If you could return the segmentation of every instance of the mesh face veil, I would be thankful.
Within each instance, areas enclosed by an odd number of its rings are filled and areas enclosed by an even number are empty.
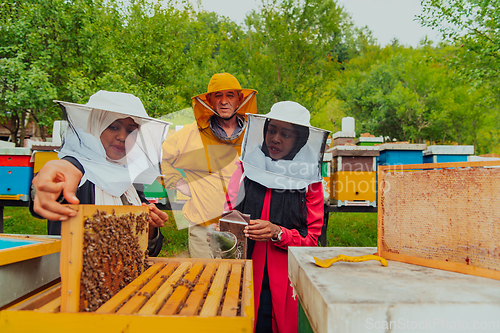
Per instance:
[[[87,179],[107,193],[114,196],[121,196],[133,183],[152,184],[160,174],[160,164],[162,156],[162,150],[161,145],[165,139],[168,129],[169,123],[151,118],[147,114],[142,104],[138,98],[130,94],[100,91],[90,97],[89,102],[85,105],[56,101],[65,111],[69,125],[62,148],[59,153],[59,158],[70,156],[75,158],[83,165],[85,172],[82,183]],[[110,139],[104,142],[102,136],[105,131],[110,134]],[[106,153],[108,149],[114,150],[115,154]]]
[[[271,108],[271,112],[266,115],[249,115],[249,120],[242,147],[241,159],[246,177],[271,189],[291,190],[302,189],[313,183],[322,181],[321,168],[324,146],[329,132],[309,125],[310,112],[298,103],[286,101],[277,103]]]

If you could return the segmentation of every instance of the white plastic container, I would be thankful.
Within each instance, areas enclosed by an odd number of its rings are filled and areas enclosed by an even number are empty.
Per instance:
[[[352,117],[344,117],[342,120],[342,132],[351,133],[351,132],[355,132],[355,119]]]

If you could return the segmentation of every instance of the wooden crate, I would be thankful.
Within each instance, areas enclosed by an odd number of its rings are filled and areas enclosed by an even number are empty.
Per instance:
[[[0,247],[0,266],[2,266],[35,258],[54,253],[59,252],[61,248],[61,243],[59,239],[56,239],[42,236],[24,235],[18,235],[0,234],[0,244],[6,244],[1,246]]]
[[[0,199],[5,200],[18,200],[27,201],[29,200],[28,195],[29,195],[30,187],[33,177],[33,168],[31,167],[0,166]]]
[[[349,200],[350,201],[365,201],[374,202],[376,199],[376,172],[358,172],[342,171],[333,173],[331,177],[332,187],[333,191],[332,195],[334,200],[341,201]]]
[[[0,309],[20,300],[40,288],[44,288],[48,284],[59,278],[59,254],[61,247],[61,243],[59,239],[52,238],[49,236],[13,235],[0,234]]]
[[[35,174],[39,172],[42,167],[49,161],[58,159],[58,153],[53,151],[36,151],[33,153],[34,157],[34,167],[33,171]]]
[[[347,171],[356,171],[371,172],[376,171],[376,159],[380,153],[377,147],[343,146],[339,146],[328,150],[328,152],[332,154],[332,172]]]
[[[340,207],[345,206],[376,206],[376,159],[379,154],[378,147],[342,146],[338,146],[328,150],[332,155],[332,159],[330,181],[330,204]]]
[[[34,164],[29,160],[31,160],[31,156],[27,155],[0,155],[0,166],[7,166],[28,167],[33,167]]]
[[[54,287],[9,309],[0,312],[0,329],[1,333],[14,332],[90,332],[94,333],[133,332],[144,332],[161,329],[166,331],[187,333],[202,332],[252,332],[254,325],[254,313],[252,271],[252,262],[248,260],[157,258],[149,259],[152,266],[94,312],[66,313],[60,312],[61,296],[61,289],[60,285]]]
[[[33,167],[33,163],[31,161],[31,151],[29,148],[21,147],[0,147],[0,166],[15,167]]]
[[[148,242],[148,223],[149,215],[147,206],[109,206],[87,205],[73,205],[72,208],[78,211],[77,215],[69,219],[61,224],[61,256],[60,267],[62,284],[61,289],[61,312],[93,311],[113,296],[143,272]]]
[[[377,159],[377,165],[392,165],[419,164],[423,163],[423,151],[428,148],[426,144],[419,144],[397,143],[385,143],[378,146],[380,153],[379,157]]]
[[[379,167],[378,176],[379,181],[378,192],[378,255],[387,259],[490,278],[500,279],[500,248],[497,243],[500,238],[500,215],[497,210],[500,205],[500,161],[476,162],[383,166]]]

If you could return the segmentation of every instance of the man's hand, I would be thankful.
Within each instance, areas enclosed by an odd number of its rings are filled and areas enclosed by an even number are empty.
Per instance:
[[[176,189],[180,191],[183,194],[189,197],[191,197],[191,192],[188,184],[187,181],[182,178],[176,183]]]
[[[34,178],[32,182],[36,191],[33,206],[34,212],[43,217],[50,220],[59,220],[63,221],[68,219],[68,217],[76,216],[76,212],[65,205],[61,204],[57,201],[61,193],[69,204],[78,204],[79,200],[75,194],[81,179],[83,175],[81,171],[68,161],[64,160],[53,160],[46,163]]]
[[[211,241],[211,236],[213,231],[215,231],[220,232],[220,228],[218,223],[213,223],[208,226],[207,227],[207,239],[206,239],[209,244]]]
[[[249,226],[245,227],[244,233],[247,238],[257,241],[270,241],[273,237],[276,238],[280,230],[281,230],[279,226],[272,223],[268,221],[258,219],[256,220],[250,220]]]
[[[155,230],[156,227],[162,227],[164,226],[166,221],[168,221],[168,214],[158,209],[155,204],[151,203],[151,204],[142,203],[142,206],[148,206],[149,210],[150,219],[149,220],[149,239],[153,239],[156,233]]]

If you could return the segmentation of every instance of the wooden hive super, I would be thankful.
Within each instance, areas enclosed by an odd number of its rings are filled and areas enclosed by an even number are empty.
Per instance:
[[[379,180],[378,195],[378,254],[387,259],[485,277],[500,279],[500,211],[500,161],[489,162],[475,162],[386,166],[379,167],[378,176]]]
[[[34,296],[0,312],[0,332],[7,332],[106,332],[141,332],[158,329],[187,332],[253,332],[254,310],[251,260],[239,260],[146,258],[145,251],[147,247],[148,222],[147,207],[78,205],[72,207],[78,211],[78,215],[62,224],[61,268],[61,283],[49,288]]]
[[[253,332],[254,316],[252,273],[251,260],[196,259],[164,258],[150,258],[151,267],[130,283],[113,297],[93,312],[65,313],[60,311],[61,286],[57,285],[15,306],[0,312],[0,329],[1,333],[12,332],[83,332],[87,333],[142,332],[159,329],[174,332],[215,332],[220,333]]]
[[[33,293],[38,289],[45,288],[52,284],[59,282],[59,267],[61,243],[59,239],[55,239],[49,236],[13,235],[0,234],[0,309],[8,306]]]

